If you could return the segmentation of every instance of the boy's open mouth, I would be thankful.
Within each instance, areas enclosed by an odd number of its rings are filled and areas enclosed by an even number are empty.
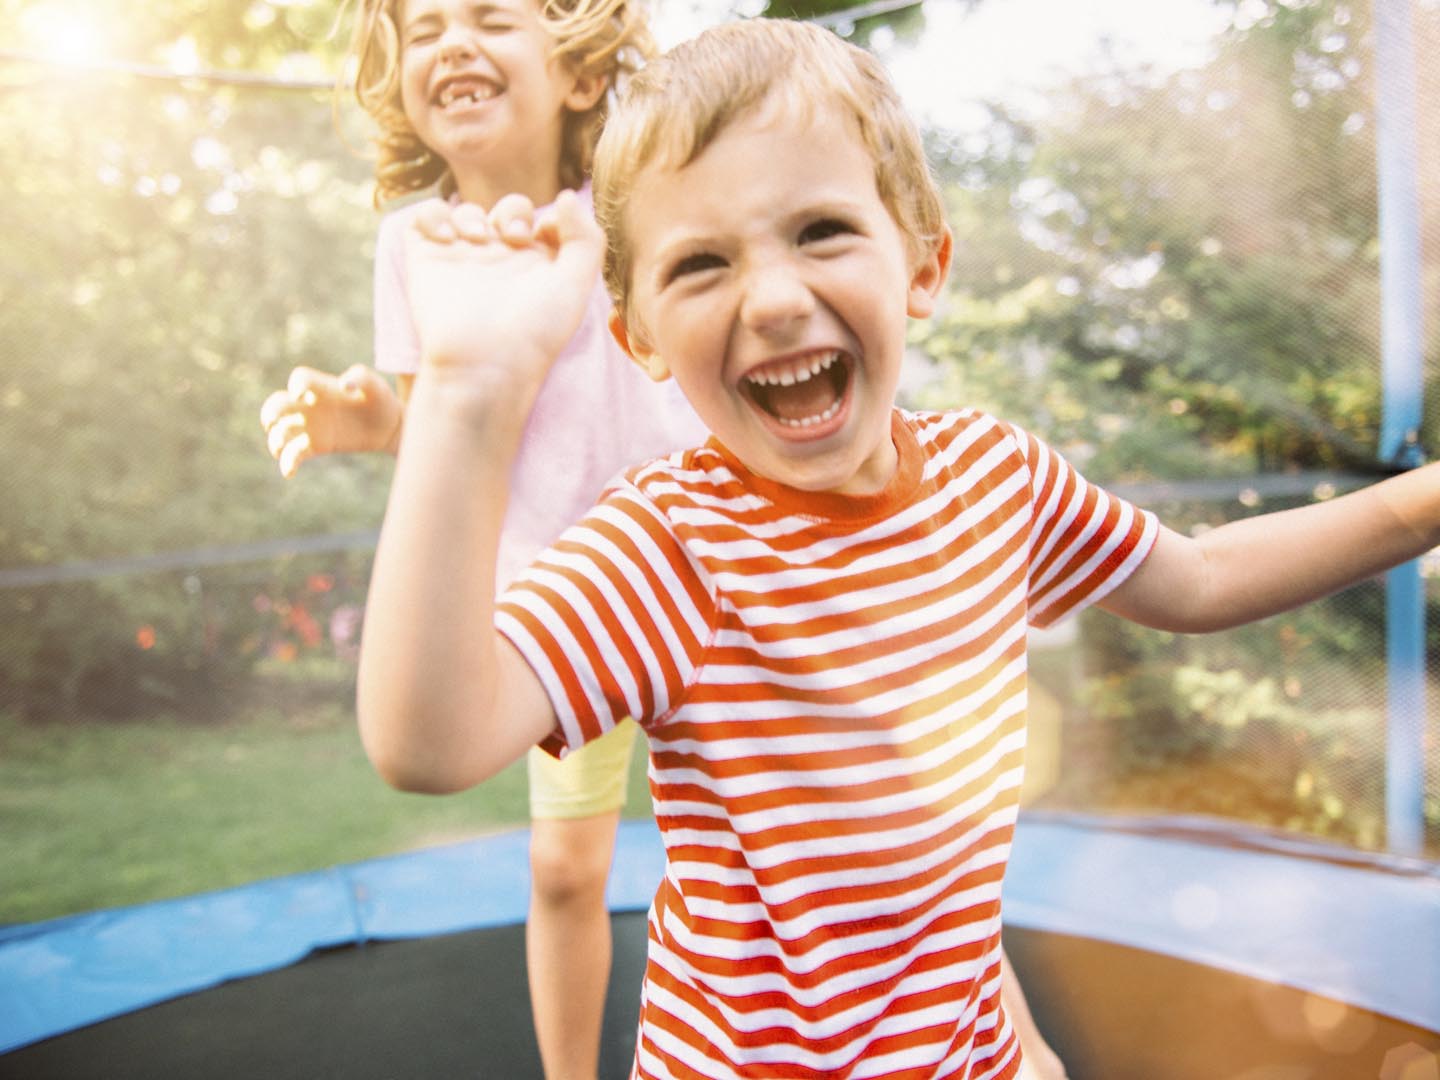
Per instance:
[[[852,360],[839,350],[825,350],[775,362],[752,372],[741,380],[742,390],[757,408],[784,426],[801,432],[809,428],[816,428],[834,418],[844,404],[850,381]]]

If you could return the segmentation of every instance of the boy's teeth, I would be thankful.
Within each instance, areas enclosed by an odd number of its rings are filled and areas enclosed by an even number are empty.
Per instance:
[[[749,396],[756,406],[779,422],[791,428],[804,428],[823,423],[833,418],[842,406],[848,381],[848,372],[838,351],[831,350],[768,366],[745,377]]]
[[[813,416],[795,419],[779,417],[780,422],[790,427],[801,428],[825,422],[833,417],[840,408],[841,403],[838,399],[822,412]]]
[[[772,385],[789,386],[806,381],[830,367],[838,358],[839,353],[832,351],[820,355],[814,356],[782,369],[761,370],[746,377],[751,381],[760,385]]]

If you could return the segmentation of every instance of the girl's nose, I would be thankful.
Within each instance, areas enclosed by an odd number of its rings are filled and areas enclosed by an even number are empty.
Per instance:
[[[782,264],[758,268],[747,275],[741,310],[741,318],[745,325],[758,334],[774,334],[808,318],[815,311],[815,299],[807,284],[789,267]]]
[[[475,47],[469,29],[452,23],[445,28],[439,42],[439,59],[450,62],[472,58],[475,54]]]

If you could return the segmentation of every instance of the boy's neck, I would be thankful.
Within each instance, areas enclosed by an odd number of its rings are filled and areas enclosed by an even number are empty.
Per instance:
[[[707,444],[718,451],[739,474],[743,486],[773,503],[798,513],[811,514],[821,519],[840,520],[871,516],[910,498],[922,478],[923,456],[916,438],[899,409],[895,407],[890,414],[890,436],[863,475],[857,473],[852,483],[833,489],[809,490],[793,487],[753,469],[713,434]]]

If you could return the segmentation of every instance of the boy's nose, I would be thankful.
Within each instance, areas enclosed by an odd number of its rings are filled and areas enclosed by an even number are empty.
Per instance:
[[[792,269],[782,266],[770,266],[756,269],[747,275],[741,310],[741,318],[745,325],[757,333],[773,334],[809,317],[815,309],[815,299],[808,286]]]

